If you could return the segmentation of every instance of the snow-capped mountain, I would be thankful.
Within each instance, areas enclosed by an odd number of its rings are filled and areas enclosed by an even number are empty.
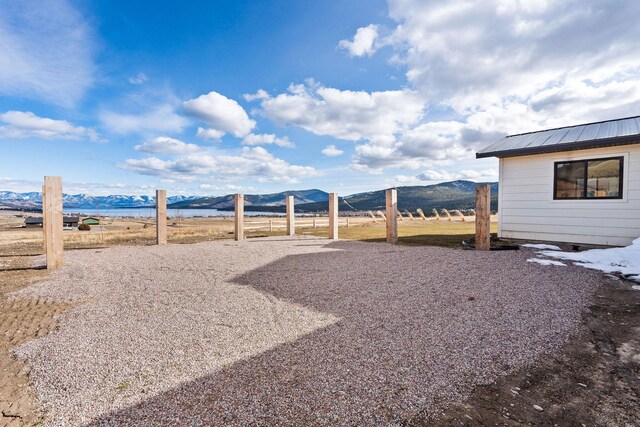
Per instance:
[[[8,191],[0,191],[0,200],[21,200],[37,202],[42,202],[42,194],[37,192],[19,193]]]
[[[150,207],[155,205],[155,197],[149,196],[129,196],[123,195],[93,196],[85,194],[63,194],[63,201],[65,208],[96,209],[143,207]],[[20,209],[32,209],[41,207],[42,199],[42,194],[37,192],[23,193],[18,193],[7,191],[0,191],[0,207],[4,207]],[[197,198],[192,196],[172,196],[167,198],[169,204]]]

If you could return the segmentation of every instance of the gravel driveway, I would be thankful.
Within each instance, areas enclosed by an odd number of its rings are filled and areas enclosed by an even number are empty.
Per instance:
[[[156,247],[126,247],[66,252],[64,267],[52,275],[52,280],[20,291],[22,295],[86,300],[62,319],[58,331],[16,349],[16,354],[28,360],[36,393],[44,405],[48,425],[395,425],[423,410],[433,411],[467,396],[475,384],[491,382],[498,376],[525,365],[565,342],[580,322],[580,314],[602,279],[598,273],[577,267],[548,267],[525,262],[532,251],[479,252],[430,247],[402,247],[383,244],[283,237]]]

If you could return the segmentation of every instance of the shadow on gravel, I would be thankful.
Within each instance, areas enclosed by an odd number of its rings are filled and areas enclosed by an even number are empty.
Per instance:
[[[12,272],[18,271],[39,270],[44,270],[47,268],[46,265],[41,265],[39,266],[22,267],[6,268],[0,268],[0,272]]]
[[[451,402],[464,400],[475,384],[487,384],[564,341],[579,318],[579,311],[600,283],[601,275],[578,267],[550,268],[526,263],[527,253],[457,251],[441,248],[432,248],[416,251],[393,247],[340,241],[326,244],[337,251],[287,256],[275,262],[237,277],[236,283],[297,304],[340,317],[339,322],[301,338],[146,400],[134,406],[101,416],[88,425],[383,425],[406,422],[418,413],[434,413]]]

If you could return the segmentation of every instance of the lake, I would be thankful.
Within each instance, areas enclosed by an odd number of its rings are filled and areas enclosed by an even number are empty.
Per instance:
[[[128,217],[151,218],[155,218],[155,208],[126,208],[96,209],[64,208],[64,215],[95,216]],[[230,217],[234,216],[234,211],[222,211],[215,209],[167,209],[167,216],[172,218],[177,217],[189,218],[196,217]],[[245,211],[245,216],[284,216],[284,213],[261,212],[249,212]]]

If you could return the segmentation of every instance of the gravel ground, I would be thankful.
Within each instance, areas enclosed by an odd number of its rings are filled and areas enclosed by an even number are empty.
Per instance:
[[[526,262],[533,251],[476,252],[432,247],[408,247],[306,238],[268,238],[240,242],[217,242],[159,247],[117,247],[96,251],[73,251],[65,254],[65,267],[53,274],[52,280],[21,291],[21,295],[87,300],[63,318],[58,331],[16,349],[16,354],[28,360],[36,393],[43,403],[48,425],[396,425],[422,411],[434,413],[448,404],[466,398],[475,384],[484,384],[530,363],[537,357],[561,346],[578,327],[581,312],[602,280],[600,274],[578,267],[542,266]]]

